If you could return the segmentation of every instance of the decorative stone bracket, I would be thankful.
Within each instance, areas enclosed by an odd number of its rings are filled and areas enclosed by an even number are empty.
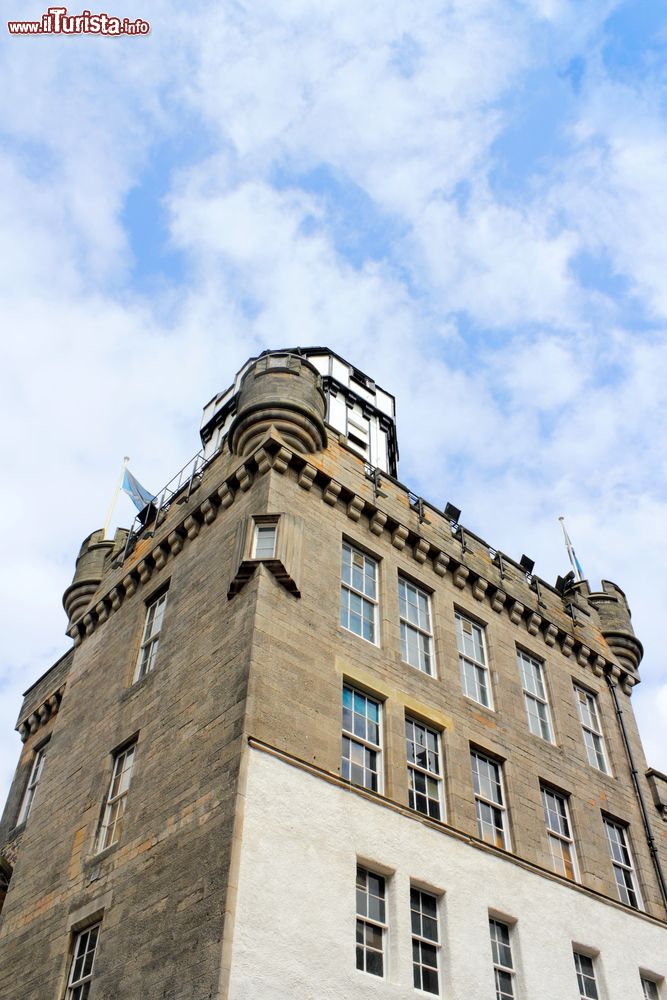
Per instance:
[[[64,691],[64,685],[45,699],[38,708],[33,711],[18,727],[18,731],[23,744],[34,733],[58,712],[62,699]]]

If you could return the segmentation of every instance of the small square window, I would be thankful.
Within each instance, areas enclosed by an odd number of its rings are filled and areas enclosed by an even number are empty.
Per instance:
[[[271,559],[275,557],[277,529],[276,523],[255,523],[253,546],[253,558],[258,559]]]

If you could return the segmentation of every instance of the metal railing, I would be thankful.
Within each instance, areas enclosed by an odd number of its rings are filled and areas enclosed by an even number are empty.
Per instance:
[[[116,567],[120,566],[132,551],[139,537],[152,537],[160,523],[160,517],[175,503],[187,503],[191,496],[199,487],[205,469],[218,453],[217,450],[206,458],[203,448],[178,471],[171,479],[135,517],[127,537],[122,555],[115,563]]]

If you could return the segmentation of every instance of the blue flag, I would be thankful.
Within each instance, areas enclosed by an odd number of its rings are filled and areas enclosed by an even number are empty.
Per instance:
[[[128,494],[139,511],[143,510],[146,506],[154,500],[154,496],[149,493],[138,481],[126,467],[124,474],[121,489]]]

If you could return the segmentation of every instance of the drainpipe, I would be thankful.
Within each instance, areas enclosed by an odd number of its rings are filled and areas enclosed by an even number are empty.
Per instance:
[[[611,693],[627,758],[630,768],[631,776],[639,805],[649,850],[656,874],[664,905],[667,909],[667,883],[662,868],[645,801],[639,781],[639,774],[636,767],[623,715],[623,710],[620,704],[617,693],[617,684],[611,672],[606,672],[605,677]]]

